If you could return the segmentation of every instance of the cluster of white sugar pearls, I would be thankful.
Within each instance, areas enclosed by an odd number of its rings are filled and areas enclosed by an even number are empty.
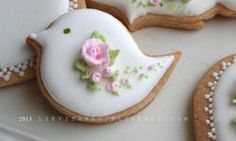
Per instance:
[[[78,8],[78,0],[70,0],[69,4],[70,10],[74,10]]]
[[[236,63],[236,56],[234,56],[232,62],[221,62],[221,70],[218,72],[213,72],[212,75],[213,79],[214,77],[214,81],[212,82],[208,82],[207,86],[210,90],[210,93],[204,95],[204,96],[208,103],[208,106],[203,108],[204,112],[208,113],[209,117],[209,118],[205,120],[205,123],[209,126],[210,130],[207,134],[208,138],[213,139],[211,140],[216,140],[216,129],[214,121],[215,117],[214,119],[213,106],[213,98],[216,88],[217,85],[220,78],[223,74],[225,70],[233,64]]]
[[[1,67],[0,65],[0,79],[4,80],[5,81],[9,81],[11,78],[11,76],[13,72],[17,74],[19,75],[17,76],[23,77],[25,75],[25,71],[26,71],[28,67],[33,67],[35,62],[35,60],[33,59],[30,59],[26,60],[21,63],[14,65],[10,67]],[[73,10],[78,8],[78,0],[70,0],[69,5],[70,10]]]
[[[14,73],[18,75],[19,77],[23,77],[25,75],[25,71],[30,67],[33,68],[35,65],[35,59],[33,59],[34,57],[32,59],[28,59],[24,61],[21,63],[8,67],[0,67],[0,79],[4,80],[5,81],[9,81],[11,79],[12,73]]]

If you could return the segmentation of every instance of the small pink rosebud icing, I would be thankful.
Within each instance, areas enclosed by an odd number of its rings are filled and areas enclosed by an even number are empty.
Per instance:
[[[150,0],[149,2],[154,5],[159,5],[161,2],[161,0]]]
[[[106,89],[108,92],[112,93],[116,91],[118,86],[117,85],[115,82],[109,82],[108,84],[107,82]]]
[[[111,68],[108,67],[104,69],[103,73],[103,77],[108,78],[112,76],[113,74],[113,72]]]
[[[124,78],[121,80],[121,84],[124,85],[129,85],[130,84],[130,80],[128,78]]]
[[[97,72],[96,72],[94,73],[93,73],[91,78],[92,82],[97,83],[101,81],[102,77],[101,73]]]
[[[93,69],[100,72],[104,70],[104,69],[108,67],[109,63],[108,52],[108,45],[104,44],[101,40],[97,39],[88,39],[83,45],[82,49],[81,50],[81,58]]]

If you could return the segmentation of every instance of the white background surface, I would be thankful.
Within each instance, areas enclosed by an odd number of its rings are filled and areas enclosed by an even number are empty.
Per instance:
[[[176,51],[182,51],[183,55],[174,72],[167,83],[160,92],[154,102],[144,110],[131,118],[124,121],[114,123],[107,125],[87,125],[74,122],[59,121],[50,119],[46,121],[45,117],[60,116],[47,102],[40,94],[37,84],[33,81],[20,85],[0,90],[0,140],[8,141],[21,140],[45,140],[55,140],[59,141],[68,140],[78,140],[89,141],[93,140],[114,141],[131,141],[129,140],[141,141],[147,139],[151,141],[157,140],[162,141],[193,141],[193,135],[191,125],[191,120],[186,121],[186,117],[191,116],[192,102],[192,98],[196,85],[208,68],[220,59],[236,52],[236,19],[218,18],[207,23],[206,27],[198,31],[186,31],[161,28],[147,28],[132,34],[140,48],[144,49],[147,53],[158,54],[164,54]],[[18,116],[25,116],[32,117],[32,121],[25,122]]]

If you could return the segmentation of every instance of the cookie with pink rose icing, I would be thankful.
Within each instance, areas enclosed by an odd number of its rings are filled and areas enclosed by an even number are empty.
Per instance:
[[[76,9],[85,6],[85,0],[39,0],[7,0],[1,2],[0,9],[0,16],[1,20],[0,25],[1,32],[0,45],[1,50],[0,53],[0,87],[4,87],[18,83],[20,83],[33,78],[35,75],[34,71],[34,67],[35,61],[34,54],[31,50],[26,47],[25,40],[29,33],[33,31],[38,31],[42,29],[47,27],[54,19],[70,10]]]
[[[193,101],[193,120],[195,136],[196,141],[233,141],[236,137],[235,133],[236,127],[235,122],[236,124],[236,111],[235,113],[236,107],[236,74],[236,54],[226,57],[218,62],[210,68],[199,83],[196,90]]]
[[[180,57],[181,53],[175,53],[161,56],[153,55],[147,55],[140,51],[131,35],[125,27],[115,18],[108,14],[101,11],[90,9],[85,9],[67,13],[58,19],[46,30],[32,35],[27,38],[27,42],[30,47],[35,49],[37,54],[37,75],[39,84],[43,94],[52,106],[60,112],[71,117],[73,119],[81,122],[99,124],[113,122],[130,116],[138,112],[148,105],[154,98],[159,90],[165,83],[169,77]]]
[[[87,6],[91,8],[96,8],[104,11],[109,13],[113,15],[119,19],[127,26],[130,31],[135,31],[139,29],[144,27],[155,26],[159,26],[175,28],[188,29],[192,29],[190,30],[202,28],[204,24],[204,21],[212,18],[216,15],[221,15],[229,17],[236,17],[236,0],[87,0]]]

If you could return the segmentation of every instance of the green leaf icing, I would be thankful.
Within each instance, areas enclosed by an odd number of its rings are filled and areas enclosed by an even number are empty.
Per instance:
[[[109,50],[109,56],[110,62],[109,66],[113,66],[115,62],[115,61],[118,56],[120,52],[120,50],[118,49],[114,50]]]
[[[90,79],[92,73],[87,65],[82,59],[77,59],[79,60],[76,60],[74,64],[75,68],[81,72],[80,75],[81,73],[81,79],[84,80]]]
[[[99,39],[105,43],[106,43],[106,38],[104,37],[105,36],[100,33],[101,32],[96,31],[93,31],[91,37],[91,38],[95,39]]]
[[[110,79],[112,82],[116,81],[120,74],[120,71],[118,70],[116,70],[112,76],[111,75]]]
[[[92,91],[101,90],[101,84],[99,83],[88,82],[87,85],[88,90]]]
[[[71,33],[71,29],[69,28],[65,28],[63,31],[64,34],[68,34]]]
[[[232,102],[231,100],[232,104],[236,105],[236,96],[234,98],[233,96]]]

